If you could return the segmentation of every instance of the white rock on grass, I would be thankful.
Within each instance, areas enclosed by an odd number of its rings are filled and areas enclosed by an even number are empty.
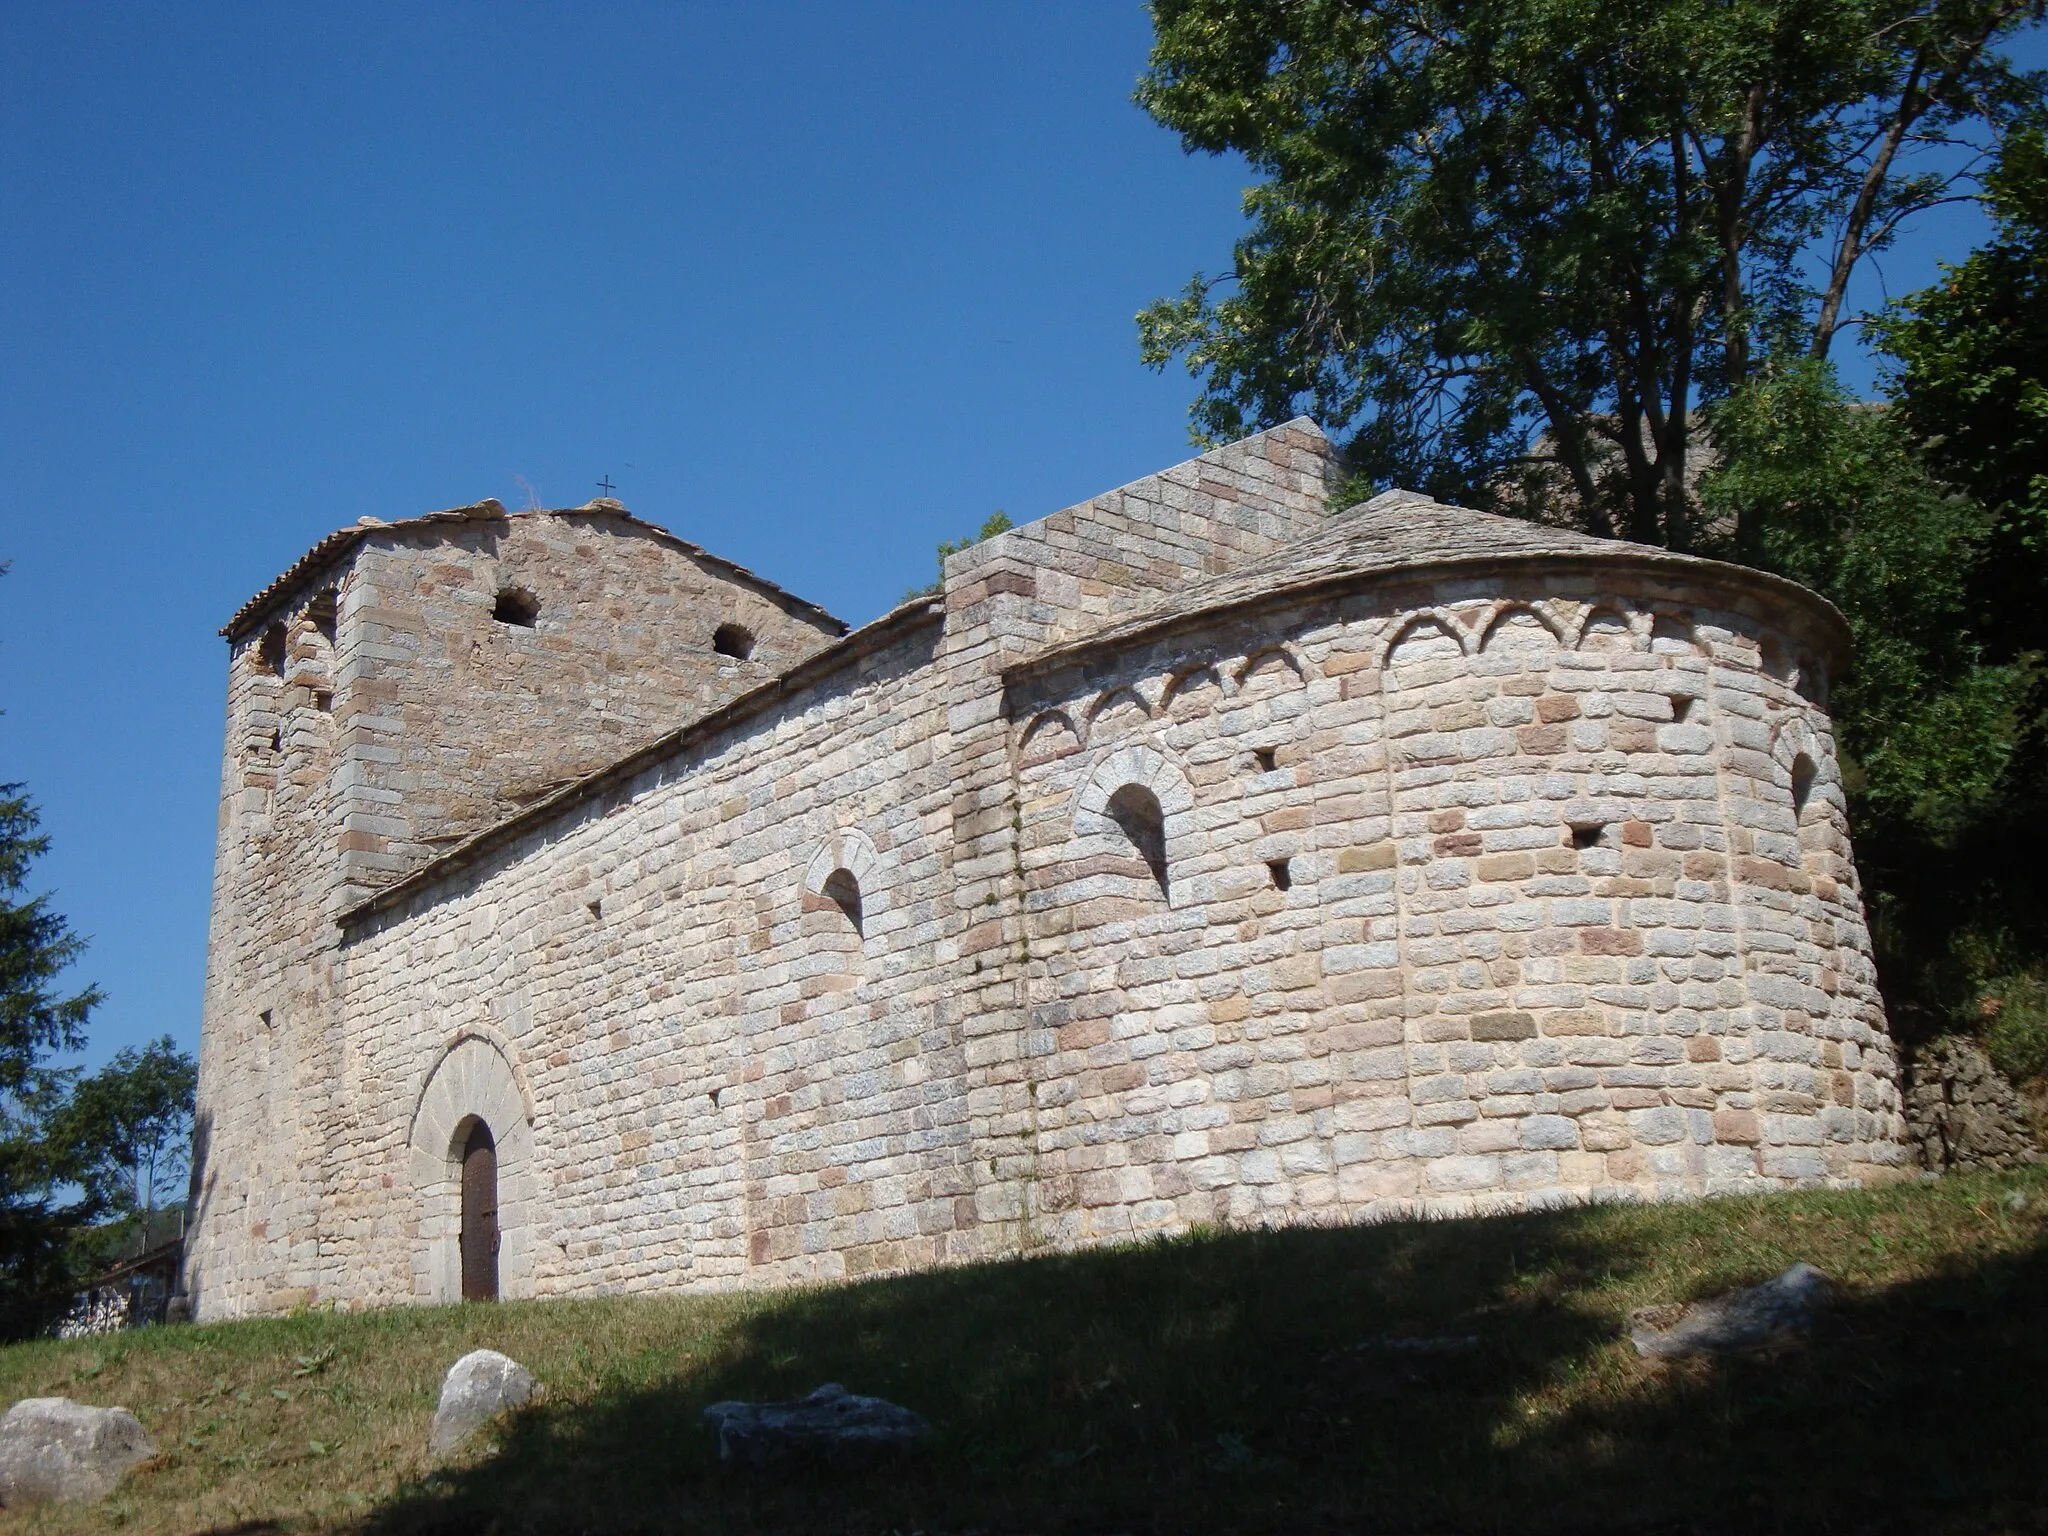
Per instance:
[[[1764,1283],[1686,1305],[1647,1307],[1630,1314],[1631,1339],[1639,1355],[1654,1358],[1674,1358],[1693,1355],[1734,1353],[1785,1347],[1803,1342],[1832,1296],[1832,1284],[1822,1271],[1802,1262]]]
[[[531,1399],[535,1385],[533,1376],[515,1361],[495,1351],[480,1349],[465,1355],[454,1364],[445,1377],[430,1434],[430,1450],[441,1454],[454,1448],[480,1426]]]
[[[154,1454],[154,1447],[139,1421],[126,1407],[99,1408],[60,1398],[29,1398],[16,1402],[0,1419],[0,1505],[12,1508],[52,1501],[94,1501],[110,1492],[129,1468]]]

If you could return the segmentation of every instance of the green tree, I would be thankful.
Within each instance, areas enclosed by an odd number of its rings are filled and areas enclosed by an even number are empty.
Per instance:
[[[1240,152],[1263,177],[1244,199],[1250,224],[1227,280],[1203,278],[1139,315],[1143,356],[1155,367],[1179,356],[1204,386],[1192,416],[1200,440],[1230,438],[1307,409],[1344,435],[1357,474],[1487,506],[1532,467],[1563,481],[1558,510],[1592,531],[1682,548],[1704,543],[1687,488],[1695,405],[1738,389],[1764,354],[1826,356],[1843,323],[1848,278],[1911,215],[1971,190],[1974,159],[2041,90],[2007,63],[1998,46],[2039,13],[2038,0],[1361,0],[1155,0],[1156,44],[1137,99],[1191,151]]]
[[[910,589],[901,600],[907,602],[920,597],[935,595],[943,586],[944,563],[948,557],[961,552],[1011,529],[1014,525],[1003,509],[997,509],[981,526],[977,533],[964,536],[958,540],[941,542],[936,548],[939,571],[938,579],[925,587]]]
[[[109,1209],[141,1216],[144,1226],[169,1195],[181,1191],[187,1170],[196,1084],[196,1064],[167,1034],[138,1051],[133,1046],[121,1049],[103,1069],[77,1082],[50,1132],[63,1145],[79,1179],[93,1189]]]
[[[1986,520],[1980,558],[1965,565],[1967,625],[1986,658],[2023,680],[2003,775],[1961,822],[1929,831],[1926,846],[1898,845],[1899,883],[1917,901],[1910,924],[1897,925],[1913,942],[1910,965],[1893,956],[1890,972],[1914,976],[1949,1023],[1995,1018],[1989,1037],[1995,1058],[2018,1078],[2048,1073],[2048,898],[2040,873],[2048,867],[2048,834],[2038,810],[2048,796],[2048,472],[2048,149],[2038,128],[2009,137],[1988,182],[1995,237],[1928,288],[1891,305],[1872,329],[1893,364],[1887,383],[1899,419],[1937,473],[1981,502]]]
[[[54,1055],[83,1047],[89,1015],[101,999],[96,987],[67,992],[58,981],[83,950],[84,942],[52,908],[47,894],[27,896],[31,864],[49,848],[33,806],[18,784],[0,785],[0,1334],[33,1332],[61,1302],[74,1234],[101,1209],[93,1192],[79,1184],[82,1172],[64,1141],[49,1134],[53,1119],[60,1114],[75,1072],[52,1065]]]
[[[1971,585],[1993,523],[1981,505],[1933,476],[1899,413],[1850,402],[1826,363],[1807,360],[1762,374],[1711,412],[1712,432],[1723,461],[1703,478],[1702,497],[1709,514],[1750,530],[1742,553],[1747,562],[1786,575],[1829,597],[1844,612],[1854,636],[1854,666],[1830,701],[1842,738],[1846,780],[1868,814],[1950,828],[1970,820],[1997,792],[2014,752],[2014,712],[2028,679],[2022,669],[1987,663],[1971,620]]]
[[[1998,223],[1995,238],[1958,265],[1945,268],[1939,282],[1892,305],[1873,325],[1873,337],[1895,363],[1888,384],[1898,409],[1938,473],[1982,502],[1991,516],[1986,554],[1973,580],[1974,626],[2001,660],[2048,651],[2048,414],[2048,149],[2039,130],[2027,130],[2010,138],[1988,183],[1989,205]]]
[[[1741,555],[1823,592],[1843,610],[1855,637],[1854,666],[1831,698],[1880,978],[1895,1029],[1910,1039],[1977,1022],[1987,985],[2003,974],[2024,983],[2048,936],[2040,880],[2042,845],[2030,797],[2015,791],[2040,771],[2028,763],[2029,722],[2039,674],[2031,657],[1999,656],[1979,624],[1980,576],[1994,559],[1999,518],[1981,502],[1935,476],[1908,417],[1899,410],[1850,402],[1822,363],[1768,369],[1712,411],[1712,436],[1723,458],[1701,483],[1707,511],[1753,530]],[[2010,990],[2022,1004],[2040,990],[2019,984]]]

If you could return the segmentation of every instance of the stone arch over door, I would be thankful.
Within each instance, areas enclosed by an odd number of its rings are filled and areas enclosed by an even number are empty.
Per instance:
[[[497,1284],[501,1297],[532,1296],[536,1213],[532,1104],[505,1043],[479,1032],[465,1031],[455,1038],[429,1073],[413,1116],[407,1145],[420,1228],[414,1261],[414,1295],[432,1302],[454,1302],[462,1297],[461,1229],[463,1153],[478,1122],[486,1126],[495,1145],[499,1245]]]

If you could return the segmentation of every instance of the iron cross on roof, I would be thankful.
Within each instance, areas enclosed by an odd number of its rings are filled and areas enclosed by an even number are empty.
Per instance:
[[[607,473],[597,484],[600,490],[608,497],[615,488]]]

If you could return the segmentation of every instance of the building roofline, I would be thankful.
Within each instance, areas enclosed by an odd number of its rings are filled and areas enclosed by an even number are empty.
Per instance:
[[[1010,557],[1031,565],[1042,562],[1030,554],[1042,526],[1055,518],[1128,496],[1153,486],[1174,484],[1176,478],[1263,440],[1281,438],[1291,433],[1307,434],[1330,447],[1333,463],[1341,467],[1342,458],[1336,444],[1313,418],[1300,414],[1276,425],[1203,450],[1173,464],[1142,475],[1014,526],[989,538],[976,540],[941,560],[942,578],[949,585],[967,578],[981,566]]]
[[[1260,591],[1113,625],[1055,645],[1002,669],[1005,690],[1026,685],[1082,663],[1092,655],[1131,647],[1212,623],[1220,616],[1238,616],[1322,595],[1334,596],[1381,584],[1396,584],[1445,575],[1473,575],[1507,566],[1598,569],[1619,567],[1707,582],[1728,589],[1759,589],[1793,601],[1822,623],[1833,652],[1827,659],[1832,666],[1849,656],[1853,641],[1846,618],[1825,598],[1790,579],[1750,567],[1617,542],[1617,547],[1580,550],[1509,550],[1314,573],[1289,582],[1284,577]]]
[[[237,610],[219,633],[232,642],[250,633],[272,610],[371,537],[428,527],[505,520],[535,516],[610,516],[653,535],[691,557],[718,568],[789,608],[820,621],[843,637],[852,629],[844,620],[762,576],[629,511],[618,501],[603,497],[577,507],[509,512],[498,500],[488,498],[478,503],[391,522],[369,519],[324,536]]]
[[[569,810],[632,780],[643,772],[795,696],[851,663],[876,652],[914,630],[945,622],[943,598],[923,595],[900,605],[774,677],[475,834],[339,914],[336,924],[346,932],[400,905]]]

